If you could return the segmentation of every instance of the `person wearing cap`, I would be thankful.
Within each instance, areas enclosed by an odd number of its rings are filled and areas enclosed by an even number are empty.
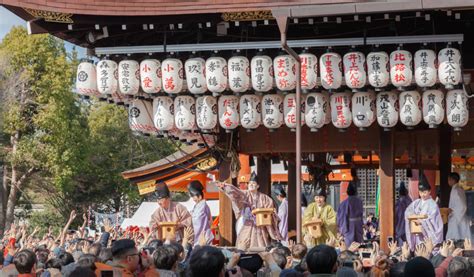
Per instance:
[[[134,241],[130,239],[122,239],[115,241],[112,245],[111,250],[113,258],[112,264],[108,265],[99,263],[95,263],[96,267],[95,274],[96,272],[96,276],[101,276],[103,271],[113,271],[113,276],[131,277],[135,276],[139,266],[139,253],[136,246]]]
[[[405,240],[406,242],[405,221],[404,215],[407,208],[413,200],[408,196],[408,192],[405,186],[405,182],[400,182],[399,190],[399,198],[396,203],[395,208],[395,238],[398,244],[398,245],[402,245]]]
[[[446,237],[446,239],[457,240],[471,239],[470,224],[470,219],[466,212],[467,212],[467,204],[465,192],[459,185],[460,175],[455,172],[451,172],[448,177],[448,183],[451,188],[449,204],[450,212],[448,220],[448,227]]]
[[[194,232],[194,244],[198,246],[200,236],[203,235],[208,245],[211,244],[214,237],[211,231],[212,219],[211,213],[210,209],[205,200],[203,192],[204,188],[200,181],[195,180],[190,182],[188,186],[188,191],[190,196],[196,204],[193,208],[192,213],[192,221]]]
[[[363,243],[363,204],[361,199],[356,195],[357,191],[355,182],[351,181],[348,186],[347,191],[348,198],[341,202],[338,208],[337,213],[337,223],[338,229],[344,238],[345,242],[348,248],[353,242]]]
[[[282,237],[282,241],[286,246],[288,242],[288,202],[286,196],[287,196],[285,190],[281,187],[277,187],[279,188],[274,189],[274,193],[275,193],[277,198],[280,203],[278,210],[279,225],[278,226],[280,233]]]
[[[230,184],[219,182],[216,185],[231,199],[234,212],[238,220],[241,216],[242,218],[243,225],[237,235],[236,247],[241,250],[246,250],[251,247],[258,247],[259,248],[268,246],[271,242],[271,239],[280,241],[282,239],[278,227],[278,216],[274,211],[271,226],[266,226],[256,227],[256,218],[252,211],[259,208],[274,208],[274,203],[271,197],[258,192],[257,176],[253,171],[248,184],[248,190],[244,191]]]
[[[420,198],[413,201],[407,208],[405,212],[405,229],[408,245],[413,252],[417,245],[423,242],[426,238],[430,238],[434,245],[441,243],[443,240],[443,223],[439,208],[431,196],[431,189],[430,185],[425,178],[420,178],[418,189]],[[409,217],[414,215],[426,215],[427,219],[417,219],[417,223],[422,226],[422,234],[411,234],[410,228]]]
[[[156,194],[158,203],[158,207],[152,215],[150,223],[150,230],[153,232],[157,232],[158,238],[167,239],[169,238],[162,238],[162,232],[159,224],[163,222],[173,222],[177,223],[176,233],[176,237],[172,239],[178,242],[182,241],[184,234],[184,229],[188,227],[192,228],[192,219],[191,215],[185,207],[179,203],[171,201],[170,194],[168,187],[165,183],[159,183],[156,188]],[[189,242],[192,244],[194,240],[194,233]]]
[[[326,199],[327,195],[325,190],[319,187],[318,187],[314,196],[314,200],[305,210],[303,218],[303,225],[307,223],[316,219],[322,220],[322,227],[321,225],[322,236],[319,238],[312,238],[312,245],[317,245],[326,243],[327,239],[336,237],[337,230],[336,225],[336,214],[333,207],[326,203]],[[307,233],[306,227],[303,232]]]

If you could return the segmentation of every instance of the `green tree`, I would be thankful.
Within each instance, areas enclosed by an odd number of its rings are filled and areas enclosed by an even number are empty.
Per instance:
[[[3,184],[0,189],[0,231],[9,227],[14,218],[14,211],[19,195],[31,180],[33,176],[37,175],[44,181],[62,190],[72,187],[75,181],[74,177],[86,167],[85,160],[88,151],[85,142],[88,136],[87,129],[87,123],[71,91],[73,79],[75,61],[68,59],[63,42],[49,35],[39,35],[29,36],[24,27],[14,27],[5,37],[0,45],[0,61],[1,123],[2,138],[1,142],[3,170]]]

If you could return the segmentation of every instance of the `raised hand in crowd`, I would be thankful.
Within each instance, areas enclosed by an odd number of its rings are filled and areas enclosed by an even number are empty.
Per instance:
[[[429,259],[431,254],[425,244],[426,243],[419,243],[415,248],[415,256],[422,257]]]
[[[336,245],[336,239],[333,237],[329,237],[326,241],[326,245],[333,247],[337,246]]]
[[[395,253],[398,251],[398,246],[396,241],[391,241],[393,242],[389,242],[388,245],[390,253],[389,255],[391,256],[396,254]]]
[[[348,250],[352,252],[356,252],[359,248],[360,247],[360,243],[356,242],[352,242],[348,249]],[[345,242],[343,241],[340,242],[345,245]]]
[[[465,239],[464,242],[464,250],[474,250],[473,246],[472,248],[472,243],[470,239]]]

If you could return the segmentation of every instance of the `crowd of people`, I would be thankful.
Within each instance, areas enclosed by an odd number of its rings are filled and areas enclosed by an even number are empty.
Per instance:
[[[443,241],[443,225],[438,208],[430,196],[430,186],[422,182],[418,186],[420,199],[405,201],[406,191],[400,190],[401,197],[396,205],[395,237],[385,242],[380,240],[377,234],[377,221],[370,215],[364,225],[362,201],[356,197],[356,188],[352,183],[347,190],[348,198],[341,203],[336,211],[326,203],[326,192],[321,189],[317,190],[313,202],[304,210],[303,223],[318,229],[317,235],[307,228],[303,233],[303,242],[296,243],[288,237],[287,204],[285,191],[281,189],[275,192],[281,203],[278,214],[273,208],[274,203],[270,197],[258,191],[257,176],[253,173],[246,191],[231,185],[219,182],[216,186],[231,199],[237,220],[237,234],[236,247],[229,248],[212,246],[214,236],[210,230],[211,214],[205,201],[202,184],[196,181],[189,183],[189,193],[196,204],[191,214],[180,204],[172,201],[168,187],[164,184],[158,184],[156,191],[159,205],[151,217],[149,228],[121,230],[105,221],[103,233],[91,236],[85,231],[87,217],[77,233],[68,230],[77,213],[73,211],[61,232],[55,236],[51,230],[40,238],[36,229],[29,233],[26,225],[13,226],[1,237],[0,276],[43,276],[47,277],[72,276],[90,276],[107,277],[112,276],[175,277],[188,276],[192,277],[257,276],[299,276],[384,277],[388,276],[425,277],[474,277],[474,250],[465,224],[448,225],[448,238]],[[457,222],[463,223],[465,214],[460,214],[456,205],[463,201],[461,192],[457,190],[458,175],[452,174],[450,180],[454,195],[451,217]],[[262,208],[269,213],[271,221],[266,225],[256,220],[255,211]],[[418,227],[419,231],[412,230],[412,223]]]
[[[389,252],[381,251],[377,242],[362,244],[353,242],[348,248],[342,237],[328,239],[325,243],[314,245],[310,235],[304,235],[304,243],[289,242],[288,247],[274,241],[264,249],[250,249],[245,252],[232,248],[222,248],[207,245],[205,236],[201,235],[197,244],[190,244],[193,234],[187,227],[179,244],[170,236],[165,241],[156,239],[152,233],[143,228],[136,232],[118,232],[107,223],[100,237],[92,237],[82,230],[74,233],[67,232],[68,226],[55,238],[51,232],[39,238],[34,231],[28,234],[26,226],[18,227],[13,226],[2,238],[2,254],[0,260],[1,276],[49,276],[53,277],[104,276],[142,276],[146,277],[159,276],[171,277],[188,276],[218,277],[231,276],[330,276],[353,277],[370,276],[376,277],[395,276],[420,277],[427,276],[470,277],[474,276],[474,257],[463,257],[463,253],[473,253],[473,248],[470,240],[458,241],[447,240],[438,246],[428,239],[411,251],[407,243],[399,246],[396,241],[389,243]],[[73,211],[69,223],[76,217]]]

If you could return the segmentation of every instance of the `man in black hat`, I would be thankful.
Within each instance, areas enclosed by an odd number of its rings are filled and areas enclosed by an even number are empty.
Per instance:
[[[285,190],[280,186],[276,188],[275,187],[274,192],[277,198],[280,203],[278,210],[279,225],[278,226],[280,233],[282,236],[282,241],[286,246],[288,242],[288,202],[286,196],[287,196]]]
[[[256,218],[252,211],[261,208],[274,208],[274,203],[271,197],[258,192],[257,176],[253,171],[248,186],[248,190],[243,191],[233,185],[220,182],[217,183],[218,188],[225,193],[231,200],[233,204],[233,208],[237,219],[242,219],[243,225],[237,235],[236,247],[242,250],[246,250],[251,247],[265,247],[269,245],[271,241],[270,238],[274,240],[282,240],[281,235],[278,229],[278,222],[279,220],[276,213],[273,213],[271,226],[266,226],[256,227]]]
[[[211,211],[204,198],[204,194],[203,192],[204,188],[200,181],[196,180],[189,182],[188,189],[189,194],[195,203],[196,203],[191,213],[192,215],[192,221],[194,232],[194,241],[195,245],[199,244],[199,240],[200,236],[204,236],[207,244],[211,244],[214,237],[211,231],[212,219]]]
[[[156,186],[156,193],[158,201],[158,207],[152,215],[150,223],[150,230],[153,232],[157,232],[158,238],[165,239],[173,239],[179,242],[183,239],[184,233],[184,229],[188,227],[192,228],[192,218],[186,207],[178,203],[171,201],[170,195],[170,191],[165,183],[161,183]],[[163,222],[173,222],[177,224],[176,233],[176,238],[163,238],[161,229],[158,225]],[[193,243],[194,239],[194,234],[190,239],[190,243]]]
[[[322,235],[320,238],[312,238],[312,245],[317,245],[325,243],[327,239],[332,238],[336,238],[337,229],[336,224],[336,214],[334,210],[330,205],[326,203],[326,191],[318,186],[314,198],[314,202],[309,205],[305,210],[303,218],[303,224],[318,219],[322,220],[322,229],[321,227]],[[306,228],[305,228],[304,232],[307,233]]]
[[[405,226],[407,241],[412,251],[414,250],[417,245],[423,242],[426,238],[430,238],[434,245],[441,243],[443,240],[443,223],[439,208],[431,196],[431,188],[426,178],[420,178],[418,189],[420,198],[412,202],[407,208],[405,212]],[[414,215],[426,215],[427,219],[417,219],[417,224],[422,226],[422,234],[412,234],[410,230],[410,223],[408,218]]]
[[[363,203],[361,199],[356,196],[357,192],[356,183],[352,180],[347,187],[347,192],[348,198],[341,202],[338,208],[337,213],[337,224],[339,231],[344,238],[345,242],[348,248],[354,241],[356,242],[363,243]]]
[[[404,215],[407,208],[412,202],[411,198],[408,196],[408,192],[405,186],[405,182],[400,182],[399,190],[399,198],[396,203],[395,208],[395,237],[398,245],[402,245],[405,240],[406,242],[405,220]]]

